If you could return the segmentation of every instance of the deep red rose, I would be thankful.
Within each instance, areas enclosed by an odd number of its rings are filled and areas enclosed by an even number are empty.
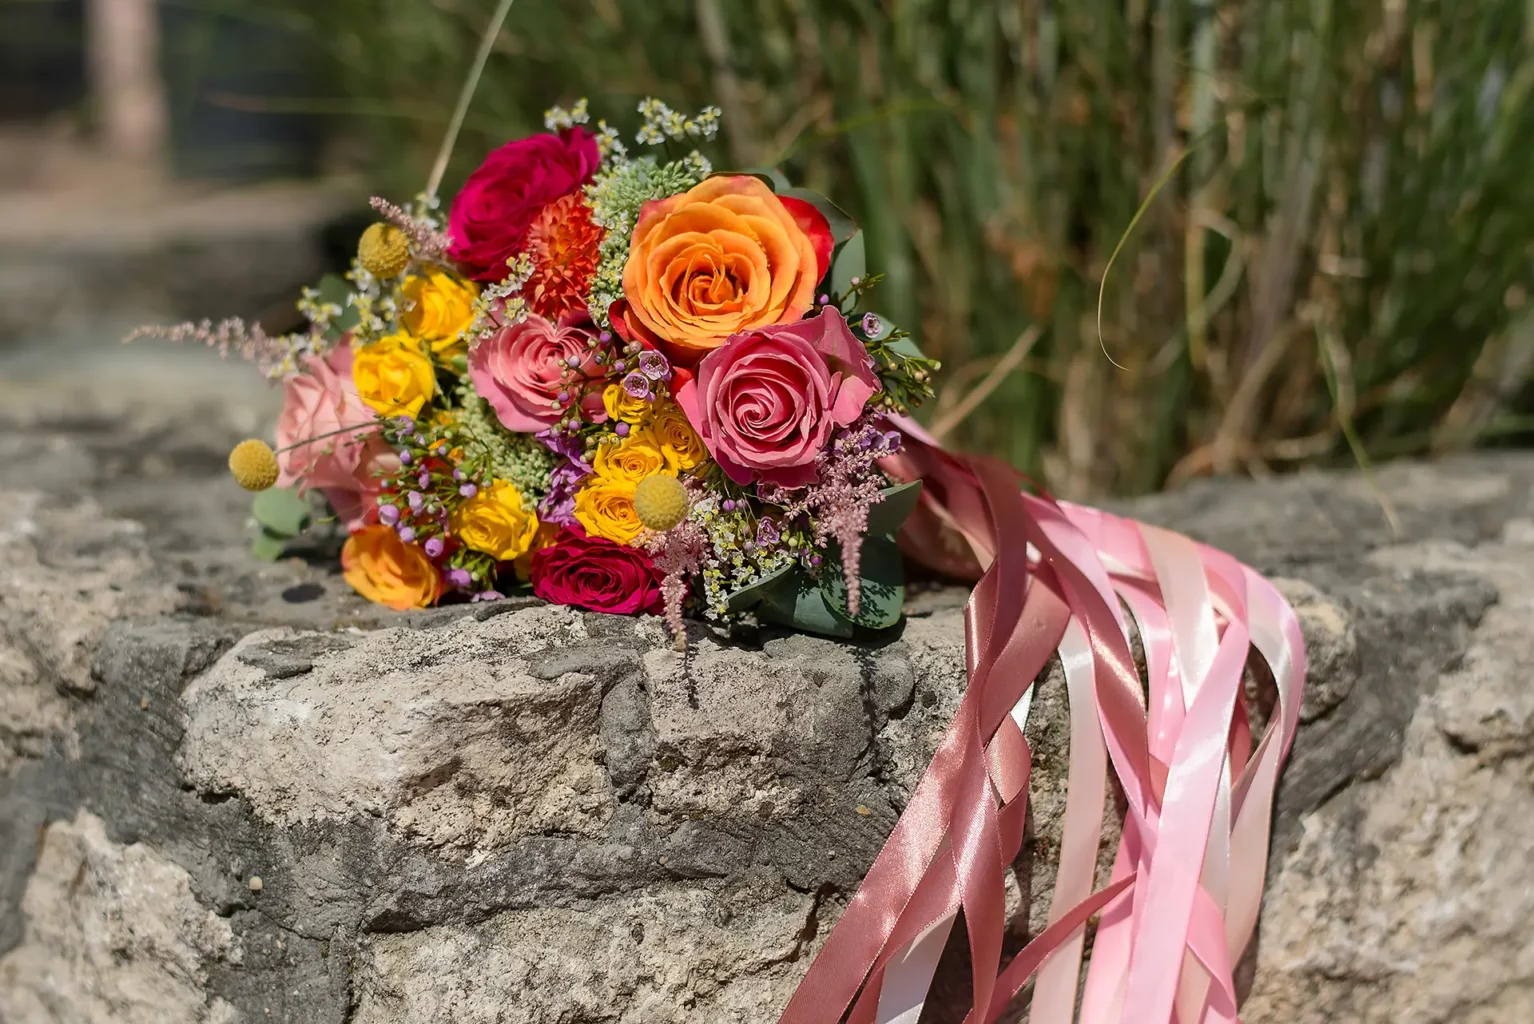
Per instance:
[[[663,576],[644,552],[565,529],[552,545],[536,551],[532,556],[530,576],[535,595],[547,601],[610,614],[659,613],[663,607],[660,586]]]
[[[467,180],[453,201],[449,214],[450,257],[475,280],[494,282],[502,281],[509,273],[508,261],[523,251],[531,224],[546,206],[576,191],[592,179],[600,158],[594,135],[579,127],[559,135],[541,134],[510,142],[492,152]]]

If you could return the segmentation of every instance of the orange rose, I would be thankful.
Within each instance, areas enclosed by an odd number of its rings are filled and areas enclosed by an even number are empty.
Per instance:
[[[689,366],[733,334],[760,327],[797,321],[814,305],[816,288],[828,265],[833,241],[825,218],[806,201],[776,195],[762,180],[748,176],[721,176],[706,179],[688,191],[665,200],[646,202],[638,217],[623,278],[627,317],[661,342],[676,362]]]
[[[441,592],[441,576],[420,546],[401,541],[393,529],[383,524],[373,524],[350,535],[343,548],[341,558],[344,579],[360,594],[369,600],[400,611],[427,607],[435,603]]]

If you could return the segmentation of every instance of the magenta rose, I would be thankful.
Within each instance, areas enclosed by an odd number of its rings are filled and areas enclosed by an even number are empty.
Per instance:
[[[660,586],[663,576],[644,552],[599,538],[587,537],[570,529],[560,533],[553,544],[535,552],[531,559],[530,576],[534,592],[539,597],[553,603],[613,614],[658,613],[663,607]]]
[[[520,433],[537,433],[559,421],[572,396],[570,358],[581,360],[574,372],[577,379],[600,371],[591,361],[592,350],[587,346],[593,331],[592,325],[577,314],[567,314],[557,325],[533,313],[524,319],[501,328],[475,345],[468,354],[468,372],[476,392],[488,402],[506,429]]]
[[[872,359],[837,311],[826,307],[819,315],[791,324],[770,326],[735,335],[702,359],[695,379],[680,386],[676,400],[724,472],[739,485],[759,481],[787,487],[802,487],[815,481],[814,460],[827,446],[835,430],[857,421],[870,397],[880,389]]]
[[[531,223],[545,206],[581,188],[592,179],[600,158],[594,135],[578,127],[560,135],[542,134],[511,142],[493,151],[466,181],[452,203],[449,214],[450,257],[473,278],[482,281],[501,281],[509,274],[509,261],[522,252]]]
[[[280,473],[277,484],[284,487],[356,489],[361,467],[382,443],[376,432],[376,413],[360,399],[352,378],[352,353],[348,342],[336,346],[326,358],[312,357],[305,359],[300,372],[285,381],[283,406],[275,432],[278,449],[289,449],[278,456]],[[362,429],[351,433],[344,429],[355,426]]]

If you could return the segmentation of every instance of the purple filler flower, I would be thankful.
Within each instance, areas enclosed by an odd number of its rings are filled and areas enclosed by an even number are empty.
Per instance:
[[[638,370],[646,377],[653,381],[658,381],[670,378],[672,372],[668,361],[663,354],[655,350],[647,350],[638,355]]]
[[[879,335],[882,330],[882,323],[877,314],[870,312],[864,315],[861,322],[861,328],[866,337],[873,338]]]
[[[473,580],[472,576],[468,570],[461,568],[453,568],[447,574],[448,582],[453,586],[460,589],[465,589],[473,584]]]
[[[651,393],[651,381],[645,374],[636,371],[628,374],[623,380],[623,387],[626,393],[631,397],[638,399],[648,398]]]
[[[412,512],[418,513],[422,510],[424,503],[424,498],[420,492],[412,491],[407,494],[407,501]]]
[[[386,525],[391,526],[395,525],[398,521],[400,516],[400,511],[397,506],[386,504],[381,504],[379,511],[379,520]]]
[[[400,540],[407,544],[413,542],[415,538],[415,533],[414,529],[408,526],[400,526],[397,531]]]
[[[427,555],[432,558],[440,557],[444,550],[445,544],[441,537],[432,537],[425,542],[424,549]]]

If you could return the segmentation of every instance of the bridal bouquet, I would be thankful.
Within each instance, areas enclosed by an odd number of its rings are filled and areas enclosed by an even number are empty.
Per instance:
[[[275,445],[247,439],[229,457],[235,479],[254,491],[255,549],[268,558],[322,518],[344,528],[343,575],[361,595],[398,609],[497,598],[520,586],[552,602],[608,613],[664,613],[680,643],[687,612],[725,621],[744,615],[838,637],[897,624],[903,604],[901,553],[952,576],[977,580],[965,616],[968,686],[953,721],[890,837],[779,1018],[786,1024],[917,1021],[949,933],[962,916],[970,948],[972,1023],[998,1020],[1030,984],[1033,1024],[1136,1024],[1237,1021],[1234,967],[1256,928],[1275,780],[1297,729],[1305,659],[1297,618],[1271,582],[1230,557],[1178,535],[1025,489],[1018,473],[994,459],[948,453],[907,414],[929,395],[935,368],[908,334],[868,308],[878,279],[865,271],[863,235],[837,206],[770,171],[716,172],[698,151],[662,158],[716,134],[716,110],[688,117],[646,100],[636,156],[582,104],[548,113],[548,132],[502,145],[471,174],[441,220],[431,188],[407,210],[378,199],[349,274],[304,292],[305,332],[276,338],[234,320],[144,331],[240,350],[285,389]],[[1047,927],[1002,965],[1007,873],[1025,839],[1032,754],[1025,730],[1034,679],[1058,656],[1071,705],[1067,803]],[[1117,843],[1108,879],[1095,874],[1103,842]]]
[[[428,196],[409,211],[375,199],[382,219],[364,232],[350,272],[307,291],[300,305],[310,328],[294,336],[268,339],[231,322],[174,329],[243,344],[285,388],[275,449],[252,439],[234,449],[230,468],[246,487],[292,489],[257,500],[258,548],[271,556],[314,515],[300,498],[316,491],[348,534],[342,556],[345,578],[367,598],[400,609],[456,600],[490,600],[520,585],[553,602],[611,613],[664,612],[679,637],[685,609],[720,620],[745,614],[835,636],[894,624],[902,604],[900,560],[891,535],[916,502],[919,482],[894,487],[879,466],[900,450],[901,436],[888,422],[928,397],[934,369],[907,334],[864,306],[878,279],[865,272],[863,238],[850,218],[820,194],[791,187],[777,172],[719,173],[694,149],[677,160],[635,154],[601,121],[592,130],[585,102],[547,114],[549,132],[506,143],[470,175],[441,222]],[[644,150],[711,138],[718,129],[715,109],[689,118],[647,100],[637,143]]]

